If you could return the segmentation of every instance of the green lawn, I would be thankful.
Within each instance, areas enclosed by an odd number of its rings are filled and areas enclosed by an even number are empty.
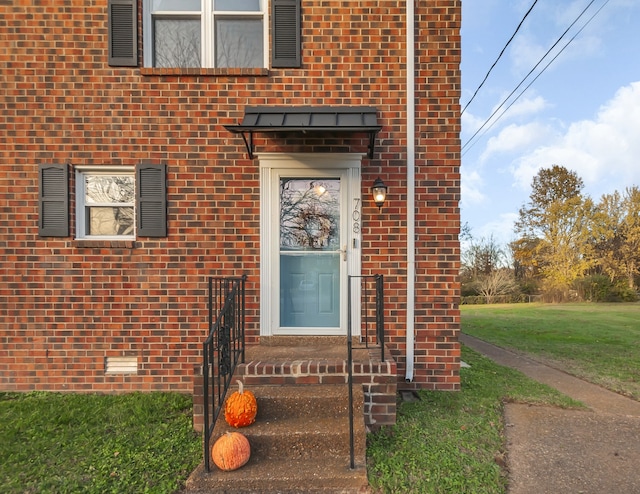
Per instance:
[[[582,303],[553,305],[526,304],[461,306],[463,332],[501,346],[530,354],[553,363],[573,374],[618,392],[640,399],[640,304],[593,304]]]
[[[201,460],[201,438],[191,430],[191,396],[167,393],[111,395],[62,394],[35,392],[26,394],[0,393],[0,492],[5,493],[171,493],[177,491],[190,473]]]
[[[369,435],[367,453],[369,480],[375,492],[394,493],[416,492],[425,493],[504,493],[506,489],[505,471],[499,466],[504,454],[504,438],[503,407],[505,401],[539,404],[548,404],[563,407],[577,407],[581,405],[546,386],[531,380],[518,371],[499,366],[470,349],[463,347],[463,360],[472,366],[461,370],[462,392],[420,392],[421,401],[398,404],[397,425]]]

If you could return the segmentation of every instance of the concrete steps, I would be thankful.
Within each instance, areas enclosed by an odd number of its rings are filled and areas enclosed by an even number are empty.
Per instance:
[[[245,466],[233,472],[222,472],[212,463],[211,472],[207,473],[202,464],[188,479],[185,492],[192,494],[217,493],[359,493],[368,492],[366,472],[366,433],[363,414],[364,398],[362,387],[354,384],[354,433],[355,469],[350,468],[348,387],[343,384],[287,385],[246,385],[256,396],[258,404],[258,414],[256,424],[240,429],[229,428],[222,416],[218,421],[213,435],[212,442],[229,430],[241,432],[248,438],[252,449],[251,459]]]

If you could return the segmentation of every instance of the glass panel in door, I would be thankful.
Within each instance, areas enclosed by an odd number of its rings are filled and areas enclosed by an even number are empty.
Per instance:
[[[296,178],[280,177],[279,257],[280,265],[280,328],[318,328],[327,329],[340,327],[340,267],[341,259],[340,218],[340,178]]]

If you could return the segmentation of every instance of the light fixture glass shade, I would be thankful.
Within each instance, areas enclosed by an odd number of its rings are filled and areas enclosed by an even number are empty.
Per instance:
[[[386,199],[387,191],[387,187],[382,180],[378,177],[374,182],[371,190],[374,202],[378,207],[380,211]]]

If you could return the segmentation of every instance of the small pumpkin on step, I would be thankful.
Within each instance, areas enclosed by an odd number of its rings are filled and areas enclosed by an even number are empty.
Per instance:
[[[227,432],[218,439],[211,448],[211,456],[217,467],[224,471],[232,471],[238,469],[243,466],[249,461],[251,452],[249,441],[245,436],[238,432]]]
[[[255,422],[257,411],[257,402],[254,395],[250,390],[244,390],[242,381],[238,380],[239,390],[230,395],[226,401],[225,406],[225,420],[230,426],[238,428],[244,427],[250,425]]]

